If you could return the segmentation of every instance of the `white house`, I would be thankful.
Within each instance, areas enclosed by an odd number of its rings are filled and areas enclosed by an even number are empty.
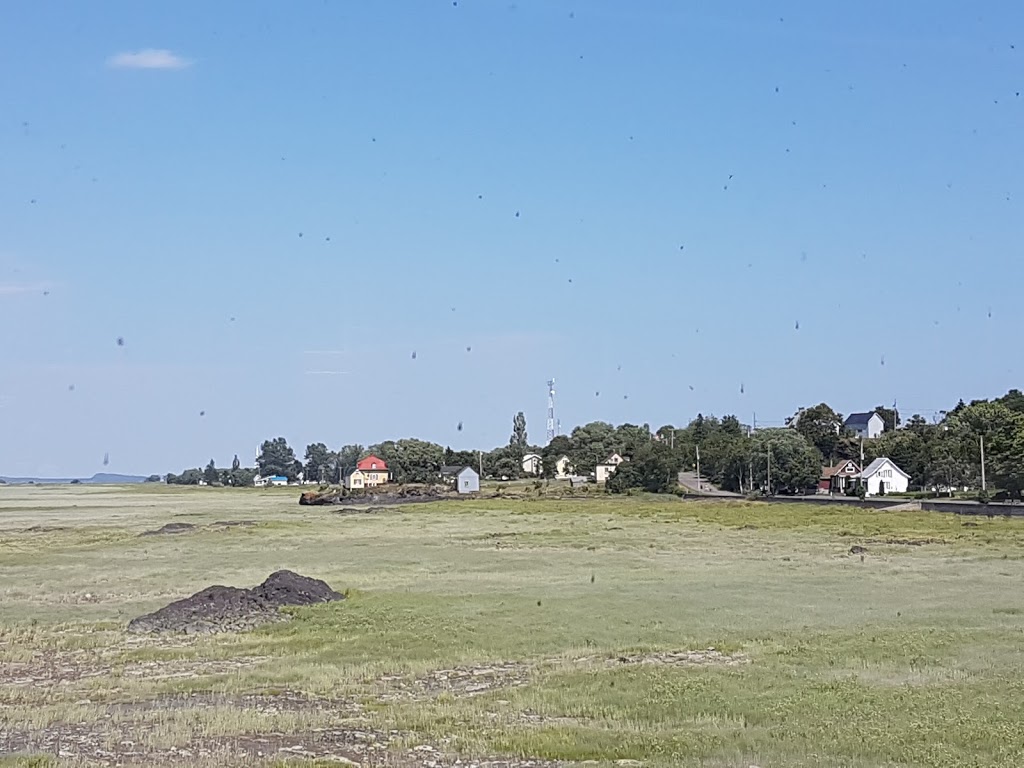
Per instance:
[[[533,453],[524,454],[522,461],[522,470],[524,474],[531,475],[538,475],[541,473],[542,465],[542,458],[540,455]]]
[[[866,496],[875,496],[880,494],[901,493],[908,491],[910,476],[898,467],[889,458],[881,457],[876,459],[855,477],[865,485]]]
[[[854,413],[849,415],[844,422],[844,427],[858,436],[867,439],[874,439],[883,433],[885,427],[884,420],[875,412],[867,412],[863,413]]]
[[[287,477],[281,476],[262,477],[257,475],[254,479],[254,485],[258,487],[275,486],[285,486],[289,483]]]
[[[479,492],[480,488],[480,477],[477,471],[471,466],[444,466],[441,471],[442,476],[454,485],[456,491],[460,494],[466,494]]]
[[[624,460],[619,454],[615,453],[610,456],[605,462],[596,465],[595,472],[595,482],[599,484],[604,484],[611,475],[615,472],[618,467]]]
[[[567,455],[562,455],[555,463],[555,478],[561,480],[569,479],[573,474],[573,468],[569,458]]]

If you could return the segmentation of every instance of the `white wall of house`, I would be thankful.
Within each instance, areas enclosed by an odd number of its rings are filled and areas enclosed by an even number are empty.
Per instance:
[[[856,428],[853,430],[855,434],[866,439],[873,439],[881,435],[884,431],[884,420],[877,413],[873,413],[869,419],[866,428]]]
[[[885,494],[907,492],[909,485],[909,478],[890,461],[886,461],[882,467],[878,469],[869,476],[863,479],[867,496],[878,496],[883,486]]]
[[[574,473],[568,456],[562,456],[556,461],[555,468],[555,478],[563,480],[568,478]]]
[[[461,494],[478,492],[480,488],[480,481],[479,474],[469,466],[460,471],[456,477],[456,491]]]
[[[524,455],[522,462],[522,469],[525,474],[532,475],[540,475],[542,466],[541,456],[532,453]]]

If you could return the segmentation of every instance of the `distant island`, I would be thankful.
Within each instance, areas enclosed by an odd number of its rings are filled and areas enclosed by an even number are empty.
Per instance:
[[[0,482],[11,485],[35,484],[39,485],[62,484],[133,484],[146,482],[149,478],[142,476],[127,475],[104,473],[98,473],[89,478],[47,478],[25,477],[14,477],[0,476]]]

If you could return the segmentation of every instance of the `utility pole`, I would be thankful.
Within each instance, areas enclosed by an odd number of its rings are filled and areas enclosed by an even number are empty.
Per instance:
[[[769,441],[766,445],[767,445],[767,495],[770,496],[771,494],[771,446]]]
[[[482,451],[478,451],[478,459],[479,473],[481,480],[483,479],[482,460]]]
[[[697,478],[698,492],[702,492],[702,486],[700,468],[700,456],[699,443],[696,447],[696,470]]]
[[[980,433],[979,437],[981,465],[981,487],[982,493],[986,491],[985,455],[984,448],[984,435]]]

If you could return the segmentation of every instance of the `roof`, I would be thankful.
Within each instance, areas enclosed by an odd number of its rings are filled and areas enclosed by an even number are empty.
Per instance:
[[[375,455],[371,454],[358,462],[356,468],[365,471],[384,470],[388,469],[387,465],[384,460]]]
[[[275,480],[287,480],[287,476],[275,475],[268,478],[268,479],[272,481]]]
[[[539,454],[533,453],[528,453],[523,456],[523,460],[531,459],[536,458],[536,459],[540,459],[542,458]]]
[[[867,427],[871,417],[877,415],[877,413],[873,411],[869,412],[859,413],[851,413],[844,422],[844,425],[848,427]]]
[[[476,473],[476,471],[472,466],[466,465],[447,465],[441,467],[441,474],[444,476],[457,476],[467,469]]]
[[[821,477],[823,479],[827,479],[841,473],[848,464],[853,463],[855,470],[858,470],[857,465],[851,460],[844,460],[833,466],[829,467],[823,467]]]
[[[886,457],[879,457],[873,461],[862,471],[856,477],[862,479],[866,479],[872,476],[887,465],[891,467],[900,474],[909,479],[910,475],[901,469],[890,459]]]

